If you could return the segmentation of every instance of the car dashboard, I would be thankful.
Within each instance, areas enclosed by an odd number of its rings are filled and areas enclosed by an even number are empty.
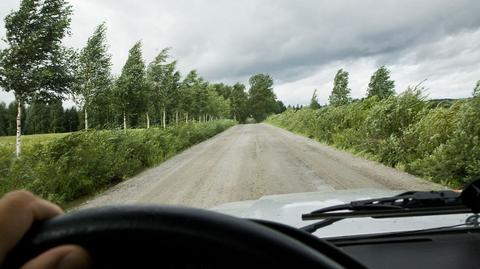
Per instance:
[[[373,235],[338,238],[327,240],[351,257],[368,268],[388,268],[392,269],[401,268],[420,268],[424,269],[437,268],[479,268],[478,261],[480,254],[480,230],[465,228],[439,232],[426,232],[421,234],[411,235],[395,235],[376,238]]]

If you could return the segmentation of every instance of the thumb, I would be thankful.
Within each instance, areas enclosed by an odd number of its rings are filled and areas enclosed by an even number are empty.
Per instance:
[[[87,252],[82,248],[78,246],[72,245],[66,245],[51,249],[41,254],[35,258],[25,264],[21,269],[85,269],[89,268],[90,262],[90,258]]]

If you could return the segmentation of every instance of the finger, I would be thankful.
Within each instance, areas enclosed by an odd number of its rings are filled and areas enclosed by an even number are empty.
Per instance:
[[[4,260],[6,255],[10,251],[29,229],[34,221],[49,219],[50,218],[63,213],[60,207],[41,199],[26,191],[17,191],[6,194],[0,201],[0,265]]]
[[[38,256],[20,268],[23,269],[84,269],[89,268],[90,263],[90,259],[88,253],[82,248],[78,246],[72,245],[67,245],[54,248]]]

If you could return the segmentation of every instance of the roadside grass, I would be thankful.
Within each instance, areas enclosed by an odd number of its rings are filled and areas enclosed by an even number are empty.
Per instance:
[[[26,189],[42,197],[63,205],[75,200],[98,192],[131,177],[149,167],[157,165],[176,154],[223,131],[237,123],[231,120],[219,120],[206,123],[186,123],[169,126],[165,129],[157,128],[128,130],[127,135],[121,130],[83,131],[68,134],[25,136],[25,146],[19,159],[14,158],[15,138],[9,137],[3,138],[0,142],[0,195],[12,190],[21,189]]]
[[[356,101],[342,106],[326,106],[316,110],[308,109],[294,110],[290,109],[281,114],[272,116],[267,119],[268,123],[363,157],[455,189],[459,189],[480,177],[480,97],[456,101],[447,107],[441,106],[433,106],[426,100],[421,91],[410,89],[397,96],[393,96],[383,100],[374,97]]]

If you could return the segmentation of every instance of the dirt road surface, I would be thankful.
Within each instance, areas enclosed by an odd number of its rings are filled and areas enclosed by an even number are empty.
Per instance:
[[[267,124],[237,125],[220,134],[177,155],[158,166],[148,170],[116,186],[81,205],[81,208],[116,204],[147,203],[170,204],[206,208],[229,202],[257,199],[265,195],[306,192],[330,189],[374,188],[400,190],[423,190],[440,189],[441,186],[425,181],[403,172],[355,156],[349,153],[339,151],[315,141]]]

